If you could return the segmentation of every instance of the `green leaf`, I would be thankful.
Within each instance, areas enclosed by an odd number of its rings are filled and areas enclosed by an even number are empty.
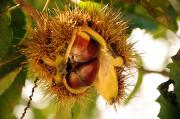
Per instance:
[[[24,86],[25,81],[26,77],[26,73],[27,73],[25,69],[22,69],[21,71],[16,78],[13,84],[0,96],[0,107],[1,105],[0,112],[0,119],[14,119],[14,117],[13,112],[12,114],[14,108],[18,103],[21,96],[22,87]]]
[[[19,50],[16,46],[17,46],[20,41],[24,39],[24,36],[25,38],[27,34],[31,25],[31,22],[28,16],[25,15],[23,11],[19,8],[16,8],[12,10],[11,13],[11,25],[13,32],[13,39],[11,43],[11,45],[8,50],[8,52],[6,56],[7,57],[9,57],[9,55],[16,54],[18,54]]]
[[[179,119],[180,115],[180,103],[179,105],[180,99],[180,79],[179,81],[180,73],[180,49],[176,55],[172,57],[173,63],[169,64],[168,67],[170,70],[170,80],[166,82],[161,84],[158,88],[161,94],[159,98],[157,100],[161,106],[160,112],[158,116],[162,119]],[[169,85],[172,84],[174,85],[174,91],[168,91]]]
[[[37,10],[42,11],[43,8],[46,2],[46,0],[28,0],[28,2],[32,6],[37,9]],[[55,0],[52,1],[52,4]],[[61,2],[58,0],[58,2]],[[57,1],[57,0],[56,0]],[[55,7],[55,6],[54,7]]]
[[[169,2],[164,2],[164,0],[146,0],[140,1],[142,0],[133,1],[135,0],[123,0],[120,2],[118,1],[114,3],[116,7],[122,7],[122,9],[132,14],[143,17],[143,19],[147,19],[150,20],[155,23],[159,25],[161,25],[168,29],[173,30],[171,31],[176,31],[178,27],[177,26],[176,19],[178,15],[178,13],[173,8]]]
[[[2,32],[2,37],[0,37],[0,39],[0,81],[2,77],[18,67],[20,67],[21,63],[21,62],[25,60],[25,57],[18,53],[19,52],[16,46],[15,48],[15,45],[19,43],[26,33],[27,31],[28,23],[24,14],[20,9],[16,8],[11,11],[11,16],[10,13],[6,11],[2,14],[1,13],[0,17],[2,17],[4,21],[1,20],[0,22],[0,26],[2,26],[0,30],[0,36]],[[10,15],[8,16],[6,14]],[[2,15],[5,17],[3,17],[1,15]],[[13,37],[12,35],[13,32]]]
[[[58,105],[58,108],[55,119],[59,119],[60,116],[61,118],[62,119],[93,119],[97,116],[98,112],[98,110],[96,108],[96,102],[97,96],[96,91],[95,89],[91,89],[91,91],[92,91],[87,100],[83,100],[83,102],[74,103],[74,104],[70,106],[72,107],[65,107],[67,106],[66,104],[60,105]],[[82,104],[79,104],[80,103]]]
[[[7,8],[13,4],[12,0],[0,0],[0,14],[6,10]]]
[[[55,102],[51,102],[48,106],[48,107],[42,109],[38,109],[34,107],[33,110],[34,119],[44,119],[48,117],[49,115],[54,114],[55,110],[56,112],[57,107],[57,103]]]
[[[21,61],[25,60],[24,59],[23,56],[20,56],[19,52],[16,46],[24,36],[26,34],[27,28],[27,22],[28,24],[26,17],[19,7],[18,9],[16,6],[11,7],[14,5],[14,4],[12,0],[2,0],[2,4],[0,4],[0,8],[2,8],[2,10],[0,12],[0,28],[1,26],[0,33],[0,78],[4,77],[3,76],[19,66]]]
[[[180,6],[179,8],[180,4],[180,0],[168,0],[169,2],[179,15],[180,15]]]
[[[11,26],[13,31],[13,38],[12,45],[14,45],[20,42],[21,40],[24,36],[27,30],[26,27],[27,23],[26,21],[26,17],[25,15],[20,8],[17,8],[12,11],[11,12],[11,20],[12,18],[11,22]]]
[[[133,13],[127,11],[124,16],[126,16],[126,19],[130,20],[129,21],[129,25],[131,26],[129,26],[131,30],[135,28],[139,28],[148,30],[148,31],[152,32],[156,30],[158,26],[158,24],[152,20],[145,18],[143,16]]]
[[[180,115],[180,110],[179,103],[177,101],[176,94],[172,91],[168,92],[168,89],[170,84],[174,84],[174,81],[172,80],[170,80],[166,82],[161,84],[158,88],[158,90],[159,90],[161,94],[159,98],[157,99],[157,103],[158,101],[161,107],[160,112],[158,116],[161,118],[159,119],[179,119]],[[175,88],[176,90],[176,87]]]
[[[8,49],[11,44],[11,42],[13,38],[13,34],[12,29],[10,25],[11,21],[11,16],[9,12],[4,12],[6,13],[0,14],[0,60],[2,60],[7,53]]]
[[[7,74],[18,67],[22,66],[21,65],[21,62],[25,60],[25,57],[23,55],[19,54],[14,54],[10,56],[9,56],[6,58],[0,61],[0,79]]]
[[[83,106],[76,104],[74,105],[71,112],[72,118],[73,119],[93,119],[97,116],[98,112],[97,107],[96,109],[96,104],[97,96],[94,90],[92,97],[91,95],[90,100],[91,101],[87,100],[83,102]]]
[[[19,73],[20,72],[20,68],[18,68],[14,70],[6,75],[2,78],[0,80],[0,95],[3,94],[4,91],[9,88],[9,87],[14,81],[16,77]]]
[[[168,67],[170,70],[170,77],[173,81],[174,79],[175,85],[175,90],[174,90],[177,96],[179,103],[180,101],[180,49],[176,55],[172,57],[173,63],[169,64]]]
[[[83,2],[85,1],[80,1],[78,4],[79,7],[83,9],[84,8],[89,9],[87,10],[92,10],[92,8],[88,6],[92,6],[96,8],[94,9],[98,9],[102,7],[101,6],[100,4],[96,2],[89,1]]]
[[[48,115],[44,115],[42,111],[42,109],[34,109],[36,108],[33,109],[34,117],[36,119],[46,119],[44,118],[48,117]]]

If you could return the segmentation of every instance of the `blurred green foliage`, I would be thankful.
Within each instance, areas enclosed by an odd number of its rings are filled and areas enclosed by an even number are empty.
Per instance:
[[[7,54],[8,48],[8,46],[9,48],[13,39],[13,36],[12,27],[10,26],[11,22],[11,16],[9,12],[4,12],[6,13],[2,13],[0,17],[0,27],[1,25],[0,33],[0,37],[1,35],[0,40],[0,60]],[[4,40],[5,39],[7,40]]]
[[[0,118],[3,119],[15,119],[15,117],[13,113],[12,113],[14,108],[17,104],[19,101],[21,97],[21,94],[22,88],[24,85],[26,77],[26,72],[23,68],[18,74],[16,78],[15,79],[14,83],[12,83],[12,85],[1,95],[0,96],[0,106],[1,104],[0,113]]]

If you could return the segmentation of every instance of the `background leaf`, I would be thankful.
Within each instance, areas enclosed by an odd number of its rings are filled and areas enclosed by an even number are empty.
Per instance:
[[[157,103],[158,101],[161,107],[160,112],[158,116],[161,118],[159,119],[179,119],[180,115],[180,108],[176,98],[176,94],[172,91],[168,92],[169,85],[175,82],[172,80],[170,80],[166,82],[161,84],[158,88],[158,90],[159,90],[161,94],[159,98],[157,99]],[[177,87],[176,87],[174,88],[179,88]]]
[[[13,38],[12,45],[14,45],[18,44],[25,35],[28,30],[28,27],[31,25],[29,19],[20,8],[17,8],[11,11],[11,20],[12,18],[11,22],[11,26],[13,31]]]
[[[119,0],[124,3],[123,7],[127,9],[127,11],[141,16],[147,19],[152,20],[152,21],[164,26],[167,28],[173,30],[171,31],[176,31],[177,29],[177,25],[176,20],[177,14],[176,12],[168,1],[164,2],[164,0],[146,0],[135,0],[137,1],[131,0]],[[141,10],[136,7],[141,7]],[[126,6],[130,6],[131,7],[126,7]],[[142,12],[143,11],[145,12]]]
[[[13,1],[11,0],[2,0],[0,6],[1,10],[0,15],[0,53],[0,79],[5,75],[7,74],[18,67],[20,67],[22,61],[26,60],[25,59],[22,55],[17,52],[19,52],[16,46],[21,40],[23,38],[27,31],[27,27],[26,29],[27,23],[26,17],[24,14],[21,10],[16,8],[11,11],[9,11],[10,7],[14,5]]]
[[[166,35],[166,31],[169,30],[176,32],[178,28],[177,23],[177,19],[180,14],[179,13],[174,7],[171,3],[170,1],[176,1],[176,3],[180,4],[180,1],[176,0],[169,0],[165,2],[164,1],[164,0],[123,0],[112,0],[112,4],[113,8],[118,9],[119,9],[124,12],[124,16],[129,22],[130,31],[131,30],[135,28],[138,28],[145,29],[153,34],[154,38],[165,37]],[[104,5],[109,3],[111,6],[110,0],[103,0]],[[100,0],[95,0],[96,2],[100,2]]]
[[[172,57],[173,63],[169,64],[168,66],[170,70],[170,78],[174,80],[175,84],[175,90],[174,90],[176,94],[178,100],[180,103],[180,49],[176,55]]]
[[[12,0],[0,0],[0,4],[1,2],[0,7],[0,14],[6,10],[6,9],[12,5],[13,5],[13,4]]]
[[[0,62],[0,79],[7,74],[18,67],[22,66],[21,65],[21,62],[25,60],[25,57],[20,54],[16,55],[18,54],[15,54],[11,56],[8,56],[8,58],[6,58],[1,61]]]
[[[158,116],[161,118],[159,119],[179,119],[180,115],[180,103],[179,105],[180,99],[180,79],[179,81],[180,73],[179,75],[180,69],[180,49],[176,55],[172,57],[173,63],[169,64],[168,66],[170,70],[170,80],[166,82],[161,84],[158,88],[161,94],[159,98],[157,100],[161,106],[160,112]],[[174,85],[174,91],[168,91],[169,85],[172,84]]]
[[[11,44],[11,42],[13,38],[13,34],[12,29],[10,25],[11,21],[11,16],[9,12],[4,12],[6,13],[0,14],[0,61],[7,53],[8,49]]]
[[[82,105],[81,105],[77,103],[73,104],[71,109],[70,109],[64,105],[59,105],[58,108],[55,119],[59,119],[60,116],[61,118],[62,119],[93,119],[97,117],[98,115],[98,111],[96,107],[96,103],[97,97],[96,91],[95,89],[91,89],[92,93],[88,100],[84,100],[82,103],[84,104]]]
[[[12,84],[19,73],[20,72],[20,68],[18,68],[14,70],[7,75],[0,79],[0,95],[8,88],[10,88],[8,87]]]
[[[3,119],[14,119],[14,117],[13,112],[12,114],[14,108],[17,104],[18,103],[21,96],[22,87],[24,86],[25,81],[26,77],[26,73],[28,73],[24,70],[26,69],[22,69],[21,71],[16,78],[13,84],[0,96],[0,106],[1,104],[0,113],[0,118]]]
[[[96,91],[94,89],[93,95],[89,98],[91,99],[84,102],[83,101],[83,105],[84,107],[79,106],[81,105],[75,104],[72,109],[72,114],[71,112],[72,116],[72,119],[93,119],[97,117],[98,117],[98,111],[96,107],[96,103],[97,97]]]
[[[56,106],[57,103],[51,103],[48,107],[41,109],[33,108],[34,118],[35,119],[44,119],[50,115],[52,115],[53,116],[56,111],[57,107],[57,104]]]

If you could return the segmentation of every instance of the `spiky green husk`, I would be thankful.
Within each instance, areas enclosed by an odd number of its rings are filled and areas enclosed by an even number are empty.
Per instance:
[[[52,94],[56,95],[57,99],[61,102],[65,100],[72,100],[68,102],[80,101],[78,100],[84,99],[90,95],[90,89],[83,93],[79,94],[73,94],[66,89],[64,85],[60,86],[53,85],[53,78],[56,74],[57,70],[55,66],[51,66],[42,60],[44,56],[51,60],[55,62],[57,56],[61,56],[64,57],[68,46],[71,41],[72,34],[73,30],[85,25],[86,26],[90,27],[102,36],[105,40],[110,53],[115,57],[120,56],[123,58],[124,64],[122,68],[116,68],[118,76],[118,95],[116,99],[114,99],[113,103],[120,103],[125,96],[125,89],[126,87],[125,80],[127,77],[124,71],[134,66],[135,62],[134,54],[133,49],[133,44],[129,43],[127,39],[128,38],[127,27],[128,29],[127,23],[123,20],[121,12],[117,12],[107,7],[100,9],[95,9],[91,5],[92,9],[88,9],[84,8],[85,9],[76,8],[72,10],[70,8],[63,11],[57,9],[52,12],[52,16],[42,13],[41,16],[41,22],[42,24],[32,29],[29,35],[22,43],[24,47],[21,49],[22,53],[26,55],[28,62],[29,66],[29,70],[32,70],[35,74],[36,72],[38,76],[42,81],[46,80],[48,89]]]

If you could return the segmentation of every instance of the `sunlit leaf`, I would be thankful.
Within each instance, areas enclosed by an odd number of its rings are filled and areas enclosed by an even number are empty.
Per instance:
[[[0,119],[14,119],[13,110],[14,108],[17,104],[18,103],[21,96],[22,87],[23,87],[25,82],[26,76],[26,72],[24,69],[22,70],[21,71],[16,78],[14,82],[0,97]]]
[[[14,70],[6,75],[0,79],[0,96],[8,87],[9,89],[9,87],[14,81],[16,77],[19,73],[20,72],[20,68],[18,68]]]
[[[81,105],[75,104],[72,109],[72,114],[71,112],[72,116],[72,119],[93,119],[97,117],[98,111],[96,107],[96,105],[97,95],[95,93],[94,91],[94,95],[90,98],[91,99],[83,102],[83,107],[79,106]]]
[[[41,106],[40,109],[36,107],[33,107],[33,105],[31,106],[33,111],[34,118],[37,119],[45,119],[47,117],[51,117],[49,116],[54,117],[57,107],[57,103],[52,101],[51,102],[51,103],[46,102],[47,101],[43,102],[44,105],[45,102],[48,104],[47,105],[47,107],[42,108]]]
[[[46,115],[44,115],[42,111],[44,110],[42,109],[33,109],[34,114],[34,118],[37,119],[44,119],[48,116]],[[49,109],[49,111],[50,111],[50,110]]]
[[[32,6],[38,10],[42,10],[44,5],[45,5],[46,1],[47,0],[28,0],[28,3]]]
[[[58,108],[56,115],[56,118],[59,119],[59,116],[62,119],[94,119],[97,115],[98,117],[97,113],[98,115],[98,111],[96,107],[96,103],[97,95],[95,90],[93,88],[92,90],[92,94],[89,98],[88,100],[84,100],[83,102],[79,102],[82,104],[75,103],[74,106],[73,104],[70,110],[68,106],[67,108],[66,105],[59,105]]]
[[[6,58],[0,61],[0,79],[7,74],[18,67],[19,67],[21,66],[21,62],[25,60],[25,57],[19,54],[15,54],[11,56],[9,56]]]

